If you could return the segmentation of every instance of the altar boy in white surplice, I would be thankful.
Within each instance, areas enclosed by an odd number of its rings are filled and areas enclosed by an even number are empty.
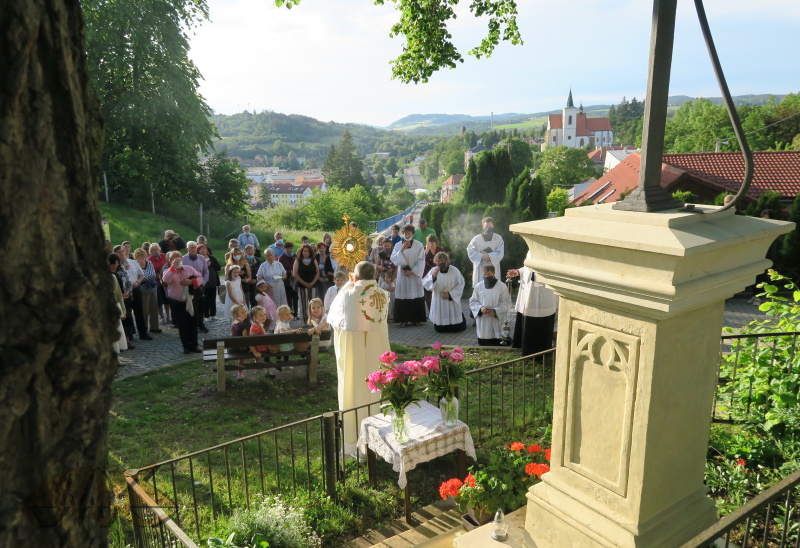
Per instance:
[[[423,287],[427,290],[432,292],[431,304],[429,317],[437,332],[459,332],[466,330],[466,322],[461,307],[461,299],[465,285],[464,277],[457,268],[449,264],[449,258],[446,252],[438,252],[433,259],[435,266],[428,273],[423,280]]]
[[[511,299],[506,285],[498,281],[495,275],[495,269],[493,265],[483,266],[483,279],[474,288],[473,294],[469,302],[470,308],[476,320],[478,345],[494,346],[500,344],[502,322],[507,316],[508,312],[512,305]]]
[[[379,356],[390,350],[387,319],[389,303],[389,293],[377,286],[375,265],[363,260],[354,267],[354,280],[341,287],[331,305],[327,320],[332,327],[337,365],[338,385],[338,407],[342,410],[378,402],[381,393],[370,393],[366,383],[366,376],[380,368]],[[345,454],[355,453],[359,421],[378,411],[376,404],[357,412],[344,413],[344,432]]]

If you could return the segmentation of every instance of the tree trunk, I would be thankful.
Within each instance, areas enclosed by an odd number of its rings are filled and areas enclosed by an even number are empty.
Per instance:
[[[110,499],[104,479],[110,388],[118,363],[112,351],[117,319],[97,203],[96,170],[102,138],[102,127],[87,76],[83,23],[77,0],[0,0],[0,228],[3,267],[0,271],[0,457],[0,546],[104,546]]]

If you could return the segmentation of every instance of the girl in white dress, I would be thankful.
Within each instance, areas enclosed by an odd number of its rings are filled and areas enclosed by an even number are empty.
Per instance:
[[[245,304],[245,300],[240,276],[241,268],[237,265],[232,265],[227,272],[225,279],[225,283],[227,294],[225,304],[225,317],[232,321],[233,319],[230,310],[235,304]]]

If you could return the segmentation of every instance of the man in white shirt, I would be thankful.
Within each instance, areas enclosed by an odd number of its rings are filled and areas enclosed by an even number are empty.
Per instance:
[[[504,256],[504,242],[502,237],[494,232],[494,221],[492,217],[483,217],[482,222],[483,232],[472,239],[467,247],[468,256],[473,265],[473,288],[481,281],[482,268],[488,265],[492,265],[496,273],[500,274],[500,263]]]

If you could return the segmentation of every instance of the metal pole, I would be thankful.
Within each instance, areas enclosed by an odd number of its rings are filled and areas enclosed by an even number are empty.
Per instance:
[[[108,185],[107,180],[106,173],[104,170],[103,175],[105,191],[105,198],[107,203],[109,203],[109,196]]]
[[[619,210],[651,212],[682,208],[683,204],[680,200],[673,198],[670,193],[661,187],[661,170],[672,58],[677,0],[655,0],[654,2],[649,60],[649,70],[643,127],[643,140],[638,187],[622,201],[614,203],[613,208]]]
[[[325,472],[326,494],[331,497],[336,497],[336,449],[335,424],[335,415],[331,412],[323,413],[324,427],[324,443],[325,465]]]
[[[200,213],[199,233],[200,234],[202,234],[203,230],[203,205],[204,204],[200,203],[200,209],[199,213]]]
[[[152,182],[151,180],[149,184],[150,185],[151,195],[151,205],[152,213],[155,214],[156,212],[154,202],[154,192]]]

